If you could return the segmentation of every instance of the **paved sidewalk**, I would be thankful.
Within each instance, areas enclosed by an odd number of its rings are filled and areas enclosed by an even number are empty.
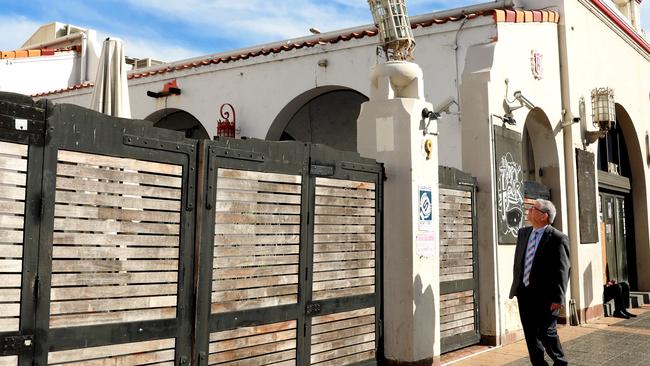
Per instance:
[[[632,366],[650,366],[650,306],[646,305],[638,309],[633,309],[629,311],[639,316],[628,320],[607,317],[594,320],[587,324],[570,327],[565,326],[558,329],[562,343],[570,365],[588,366],[601,365]],[[526,349],[525,342],[522,340],[505,346],[492,348],[485,351],[445,365],[462,366],[483,366],[493,365],[526,366],[530,365]],[[552,366],[552,361],[547,357],[547,362]]]

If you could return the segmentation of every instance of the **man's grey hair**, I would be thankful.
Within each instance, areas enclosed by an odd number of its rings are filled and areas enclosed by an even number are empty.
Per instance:
[[[556,216],[556,209],[553,203],[550,201],[542,199],[537,199],[536,202],[537,202],[539,206],[539,210],[543,212],[548,214],[548,218],[549,224],[553,223]]]

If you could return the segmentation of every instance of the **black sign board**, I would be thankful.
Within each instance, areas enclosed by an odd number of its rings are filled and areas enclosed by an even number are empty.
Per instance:
[[[576,149],[576,153],[578,194],[579,213],[580,243],[598,243],[597,203],[596,198],[596,178],[595,171],[594,154],[580,149]]]
[[[503,127],[498,126],[494,126],[496,195],[497,201],[497,218],[499,234],[498,244],[516,244],[518,229],[522,227],[524,218],[523,205],[524,194],[523,185],[521,142],[521,134]]]

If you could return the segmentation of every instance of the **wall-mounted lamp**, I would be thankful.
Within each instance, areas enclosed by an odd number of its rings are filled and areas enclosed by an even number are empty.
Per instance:
[[[507,94],[503,101],[503,106],[505,113],[503,117],[495,116],[500,119],[505,123],[512,125],[516,124],[516,121],[513,116],[512,112],[523,107],[533,110],[536,106],[520,92],[522,91],[517,91],[513,92],[514,100],[511,101],[507,99]],[[511,105],[516,102],[520,105]]]
[[[591,94],[592,108],[592,120],[594,127],[598,127],[598,131],[585,131],[585,138],[586,146],[596,141],[600,138],[604,138],[608,133],[612,126],[616,121],[615,111],[614,92],[612,88],[597,88],[592,90]]]
[[[405,0],[368,0],[373,19],[378,28],[379,36],[379,45],[383,50],[388,61],[409,61],[413,59],[413,51],[415,47],[415,43],[406,7]]]
[[[449,98],[436,107],[435,107],[434,111],[429,111],[427,107],[422,110],[422,117],[426,123],[423,130],[423,134],[426,135],[428,134],[428,130],[430,123],[434,120],[438,120],[443,112],[446,113],[450,113],[450,109],[453,104],[458,105],[458,104],[453,97],[449,97]]]

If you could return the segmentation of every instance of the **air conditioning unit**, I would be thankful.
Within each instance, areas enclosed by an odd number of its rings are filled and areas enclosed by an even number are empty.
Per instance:
[[[164,63],[161,61],[149,58],[145,58],[143,59],[137,59],[135,62],[135,69],[141,69],[162,64]]]

